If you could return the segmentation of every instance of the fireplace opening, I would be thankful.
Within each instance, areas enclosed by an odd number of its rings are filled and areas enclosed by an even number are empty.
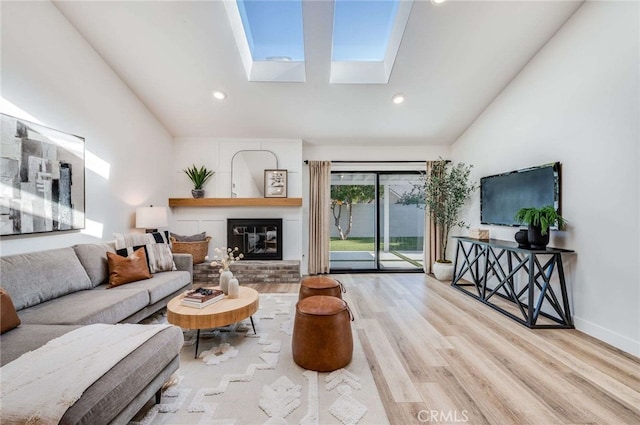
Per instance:
[[[282,219],[227,219],[227,246],[232,248],[237,247],[247,260],[282,260],[282,247],[283,243],[282,230]]]

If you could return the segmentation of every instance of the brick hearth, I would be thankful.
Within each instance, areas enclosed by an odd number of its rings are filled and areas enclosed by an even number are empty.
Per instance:
[[[230,269],[241,284],[244,283],[299,283],[300,279],[300,262],[291,260],[275,261],[243,260],[231,265]],[[209,285],[213,284],[217,285],[219,280],[219,267],[211,267],[209,262],[194,265],[193,278],[193,283],[199,285]]]

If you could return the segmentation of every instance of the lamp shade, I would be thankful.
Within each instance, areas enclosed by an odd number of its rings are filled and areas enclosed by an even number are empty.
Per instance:
[[[155,229],[162,227],[166,227],[168,223],[167,220],[167,212],[166,207],[138,207],[136,210],[136,228]]]

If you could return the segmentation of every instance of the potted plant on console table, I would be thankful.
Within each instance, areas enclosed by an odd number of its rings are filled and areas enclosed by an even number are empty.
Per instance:
[[[459,219],[460,210],[473,191],[477,188],[477,184],[468,181],[472,166],[461,163],[453,165],[448,161],[441,159],[433,162],[431,170],[424,183],[425,201],[428,212],[435,223],[440,243],[440,251],[437,259],[432,266],[432,270],[437,280],[452,280],[454,271],[452,262],[446,259],[446,253],[450,231],[454,226],[469,227]]]
[[[540,208],[531,207],[527,208],[522,208],[515,214],[515,220],[523,224],[528,226],[527,239],[532,249],[545,249],[549,242],[549,230],[551,226],[556,226],[561,230],[565,225],[566,221],[557,211],[553,206],[549,205]]]
[[[207,169],[204,165],[199,168],[193,165],[189,168],[182,170],[187,175],[194,185],[194,189],[191,191],[193,198],[203,198],[205,193],[203,186],[208,180],[211,177],[215,174],[215,172]]]

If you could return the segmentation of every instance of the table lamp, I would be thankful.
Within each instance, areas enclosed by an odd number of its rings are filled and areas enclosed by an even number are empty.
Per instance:
[[[154,207],[151,205],[148,207],[138,207],[136,210],[136,228],[144,228],[147,233],[156,232],[159,227],[165,227],[168,225],[167,218],[167,212],[166,207]]]

